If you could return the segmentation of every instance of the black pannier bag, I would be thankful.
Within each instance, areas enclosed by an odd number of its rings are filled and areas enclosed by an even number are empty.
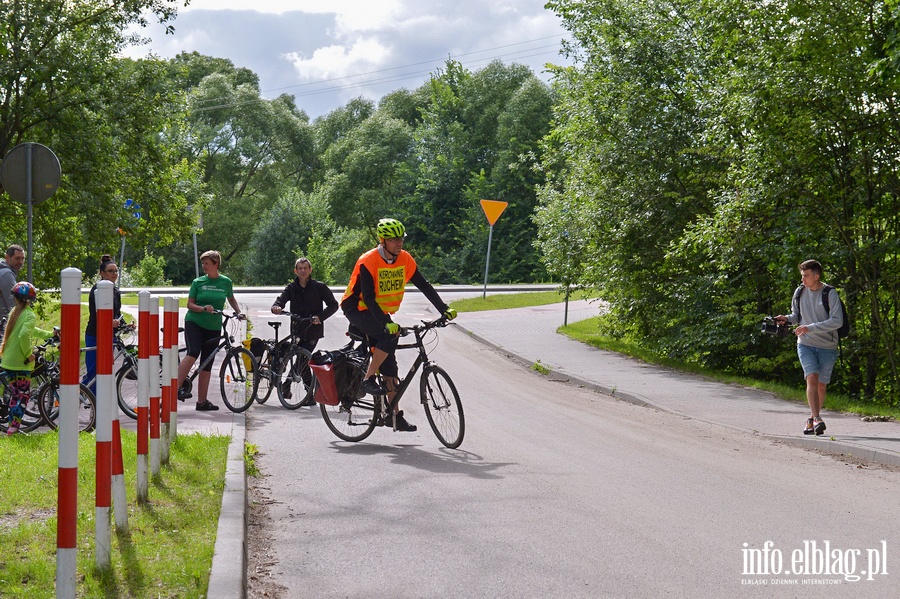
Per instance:
[[[314,353],[310,361],[310,365],[319,383],[316,389],[315,398],[317,402],[329,405],[337,405],[340,401],[349,406],[356,399],[361,398],[364,394],[361,390],[362,377],[364,373],[362,369],[365,360],[364,356],[354,349],[348,348],[331,351],[319,350]]]

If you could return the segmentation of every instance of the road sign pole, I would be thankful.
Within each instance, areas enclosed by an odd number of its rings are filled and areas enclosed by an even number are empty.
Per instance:
[[[27,224],[27,280],[33,283],[32,266],[33,242],[33,177],[32,173],[33,167],[33,144],[29,141],[26,145],[26,186]]]
[[[488,280],[489,265],[490,259],[490,255],[492,240],[493,225],[491,225],[489,229],[489,239],[487,251],[485,273],[483,291],[483,299],[487,298],[486,297],[486,288]]]

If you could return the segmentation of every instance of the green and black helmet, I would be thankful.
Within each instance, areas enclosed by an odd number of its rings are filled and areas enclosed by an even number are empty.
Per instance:
[[[376,228],[379,239],[404,238],[406,235],[404,226],[399,220],[388,218],[384,218],[378,221],[377,228]]]

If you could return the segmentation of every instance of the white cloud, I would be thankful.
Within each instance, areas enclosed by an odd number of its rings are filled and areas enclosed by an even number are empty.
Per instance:
[[[390,56],[389,50],[373,39],[360,38],[349,47],[338,45],[333,45],[316,49],[309,59],[296,52],[289,53],[284,56],[291,62],[303,81],[307,81],[317,79],[342,77],[350,74],[369,71],[377,67]]]

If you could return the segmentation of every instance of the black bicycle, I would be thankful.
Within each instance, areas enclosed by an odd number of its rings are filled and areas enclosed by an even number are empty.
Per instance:
[[[388,401],[388,396],[367,396],[360,390],[360,383],[368,366],[371,354],[365,337],[350,332],[351,342],[339,351],[346,353],[346,360],[355,371],[355,379],[347,387],[335,405],[320,401],[320,410],[329,429],[340,439],[354,442],[363,440],[369,436],[377,426],[384,425],[386,418],[394,413],[399,402],[410,385],[417,371],[422,368],[419,387],[420,399],[431,427],[440,442],[448,448],[455,449],[461,445],[465,431],[465,418],[458,392],[450,376],[433,361],[427,358],[426,338],[431,333],[436,341],[436,328],[447,326],[448,320],[444,317],[411,327],[400,329],[400,336],[414,335],[415,343],[399,344],[397,349],[416,349],[418,353],[406,376],[402,379],[392,401]],[[316,399],[324,399],[324,393],[316,391]],[[381,387],[386,385],[380,374],[378,380]]]
[[[251,351],[259,362],[258,387],[255,399],[259,403],[264,403],[275,389],[281,405],[288,409],[293,410],[303,406],[313,405],[315,401],[313,397],[312,376],[309,367],[310,352],[301,346],[304,337],[292,334],[279,341],[278,332],[281,322],[273,321],[266,323],[275,330],[275,338],[271,340],[251,340]],[[303,317],[283,311],[279,315],[288,316],[295,325],[291,327],[293,332],[301,331],[313,323],[311,317]]]
[[[223,401],[230,410],[237,413],[247,410],[252,404],[257,391],[258,377],[258,363],[253,354],[247,349],[234,343],[235,335],[238,331],[240,319],[237,314],[229,315],[219,310],[211,312],[223,316],[221,337],[211,342],[219,342],[212,353],[199,365],[195,364],[191,373],[182,384],[178,395],[189,395],[192,389],[193,382],[202,370],[214,361],[219,351],[225,349],[225,356],[220,369],[220,388]]]
[[[137,388],[138,352],[134,337],[136,330],[134,323],[113,327],[113,359],[114,363],[122,359],[121,364],[115,374],[115,383],[118,405],[124,414],[133,419],[137,419]],[[96,347],[84,347],[81,352],[96,351]],[[96,381],[96,376],[86,383],[88,387]]]

